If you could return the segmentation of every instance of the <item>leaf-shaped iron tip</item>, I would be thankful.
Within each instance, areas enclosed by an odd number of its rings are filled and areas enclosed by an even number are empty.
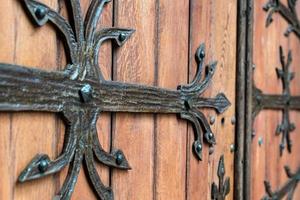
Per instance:
[[[113,152],[113,154],[116,160],[116,164],[118,165],[118,168],[127,170],[131,170],[132,169],[127,160],[124,153],[120,150],[117,150]]]
[[[121,29],[119,32],[119,34],[116,40],[118,45],[121,46],[126,42],[135,31],[136,30],[130,29]]]
[[[39,26],[43,26],[48,20],[48,16],[47,16],[49,9],[49,7],[43,4],[33,0],[24,0],[25,4],[34,20]]]
[[[42,154],[37,154],[27,166],[21,173],[18,179],[19,182],[23,182],[34,179],[39,178],[47,169],[49,165],[50,161],[48,155]]]
[[[218,176],[219,177],[223,177],[225,174],[225,167],[224,160],[224,156],[223,154],[220,158],[219,164],[218,167],[218,174],[217,172]]]
[[[231,103],[225,95],[224,93],[219,93],[216,97],[216,101],[219,102],[219,106],[216,107],[216,110],[219,112],[217,113],[222,113],[226,111],[227,110],[230,105],[231,107]]]
[[[206,44],[202,43],[197,50],[195,56],[195,60],[196,58],[197,64],[198,64],[203,61],[206,55],[205,50],[205,45]]]
[[[203,146],[201,142],[197,140],[193,143],[193,149],[195,154],[200,161],[202,161],[202,154]]]

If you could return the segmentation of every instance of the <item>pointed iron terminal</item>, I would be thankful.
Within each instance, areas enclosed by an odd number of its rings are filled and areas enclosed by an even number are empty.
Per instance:
[[[201,143],[199,141],[195,141],[193,145],[194,147],[194,151],[197,157],[201,162],[202,159],[202,151],[203,147]]]
[[[90,84],[86,84],[80,89],[79,93],[81,100],[83,103],[87,103],[92,99],[92,95],[93,91],[92,86]]]

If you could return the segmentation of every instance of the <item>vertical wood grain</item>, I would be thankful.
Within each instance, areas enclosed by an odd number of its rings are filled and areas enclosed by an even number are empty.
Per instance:
[[[264,110],[256,117],[254,124],[254,128],[256,135],[252,142],[252,154],[251,163],[252,172],[251,195],[250,199],[257,200],[262,198],[265,194],[264,181],[266,180],[270,182],[273,190],[280,188],[288,180],[284,170],[285,165],[290,166],[292,170],[297,170],[300,165],[300,160],[298,155],[300,143],[299,127],[297,125],[300,119],[299,112],[294,111],[290,112],[290,119],[296,126],[296,130],[291,133],[293,145],[291,154],[285,149],[281,157],[279,147],[282,135],[276,136],[275,132],[278,124],[282,122],[282,111]],[[279,53],[279,46],[283,47],[285,56],[287,56],[288,50],[291,49],[293,54],[293,61],[290,70],[296,73],[296,77],[291,83],[291,91],[292,95],[299,95],[299,91],[300,69],[298,66],[300,62],[298,56],[300,49],[300,44],[299,39],[292,33],[288,38],[283,35],[288,25],[284,19],[278,14],[273,14],[273,23],[266,29],[265,22],[267,14],[262,8],[267,1],[263,0],[254,1],[254,63],[256,67],[254,71],[254,81],[257,87],[261,89],[265,93],[278,94],[282,94],[282,81],[277,78],[275,68],[281,68]],[[296,199],[299,194],[299,190],[297,190],[294,198]],[[300,5],[298,2],[297,9],[300,10]],[[259,140],[264,142],[259,146]],[[286,4],[288,2],[282,1]]]
[[[215,123],[211,126],[216,138],[217,145],[213,154],[209,155],[209,149],[205,144],[203,162],[197,161],[190,149],[194,139],[193,130],[190,126],[188,137],[189,137],[187,166],[188,173],[187,184],[187,199],[211,199],[211,185],[213,181],[218,184],[217,170],[220,157],[223,153],[225,157],[226,176],[230,177],[230,184],[231,190],[226,199],[233,199],[233,190],[234,180],[233,175],[234,171],[233,167],[234,159],[234,155],[231,151],[230,146],[235,142],[235,127],[231,122],[235,115],[235,87],[236,73],[235,75],[236,64],[235,60],[236,56],[236,29],[237,5],[236,1],[210,1],[212,0],[201,1],[191,0],[190,39],[190,54],[189,58],[190,66],[190,71],[189,75],[190,81],[194,76],[197,68],[195,62],[194,55],[200,43],[205,42],[206,46],[206,64],[214,61],[218,61],[217,69],[210,85],[207,90],[203,95],[207,97],[215,96],[220,92],[224,92],[232,104],[224,114],[219,115],[213,110],[204,109],[204,113],[208,119],[215,116]],[[221,123],[222,119],[224,119],[224,124]]]
[[[42,152],[46,153],[53,158],[56,146],[55,140],[56,132],[56,118],[53,114],[37,113],[11,113],[9,114],[2,114],[1,119],[1,131],[0,135],[1,147],[1,158],[5,161],[1,164],[0,171],[1,174],[6,174],[3,179],[1,177],[0,192],[0,198],[9,200],[26,199],[49,199],[55,190],[55,179],[53,176],[40,180],[23,184],[17,184],[17,178],[20,173],[28,163],[37,153]],[[52,70],[57,69],[56,64],[56,34],[48,25],[42,28],[38,28],[32,25],[24,11],[20,1],[2,1],[0,8],[0,24],[1,28],[0,47],[0,52],[1,62],[13,63],[30,66],[43,69]],[[42,2],[46,3],[52,7],[56,7],[58,3],[54,0],[43,0]]]
[[[149,114],[121,114],[117,113],[113,127],[113,148],[117,148],[123,150],[132,168],[132,171],[112,171],[112,187],[115,193],[115,199],[125,200],[126,199],[141,199],[148,200],[153,199],[153,148],[154,126],[153,115]],[[123,47],[115,51],[114,62],[114,78],[119,81],[126,82],[132,82],[142,84],[153,85],[155,80],[155,1],[118,0],[114,2],[114,18],[115,26],[135,29],[136,31]]]
[[[158,8],[159,12],[158,21],[158,59],[157,84],[159,87],[175,89],[178,85],[187,83],[188,63],[189,16],[189,0],[184,0],[182,1],[172,1],[172,3],[168,3],[167,1],[158,1]],[[173,115],[158,115],[156,125],[155,148],[156,152],[155,156],[155,199],[176,199],[178,200],[185,199],[186,195],[185,189],[186,181],[186,143],[187,125],[186,121],[180,119]]]

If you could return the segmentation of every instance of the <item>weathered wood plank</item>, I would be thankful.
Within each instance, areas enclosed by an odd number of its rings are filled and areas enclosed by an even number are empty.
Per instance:
[[[153,115],[134,114],[117,114],[113,126],[113,148],[119,148],[123,150],[133,170],[127,172],[115,171],[112,172],[112,187],[115,193],[115,199],[153,199],[153,159],[153,144],[154,130]],[[127,1],[115,1],[114,16],[115,26],[135,29],[136,31],[129,41],[120,49],[115,51],[114,60],[114,80],[129,82],[133,82],[142,84],[153,85],[155,80],[155,1],[140,1],[131,0]]]
[[[236,66],[235,60],[236,54],[236,34],[237,1],[213,1],[209,0],[203,1],[197,1],[191,0],[190,39],[190,55],[189,59],[190,65],[189,75],[190,81],[193,77],[196,69],[196,64],[194,60],[194,53],[201,42],[206,42],[206,62],[207,64],[215,60],[218,62],[216,73],[208,90],[204,95],[207,96],[213,96],[217,93],[221,92],[225,93],[232,105],[224,114],[218,115],[212,110],[205,110],[205,114],[207,118],[214,117],[216,122],[212,126],[212,131],[215,132],[217,145],[213,154],[209,156],[209,151],[208,146],[205,146],[204,159],[201,163],[194,159],[193,153],[188,152],[187,169],[188,178],[187,179],[187,199],[199,199],[200,196],[206,199],[211,199],[211,186],[212,182],[218,183],[217,171],[220,155],[224,154],[226,170],[225,176],[230,178],[230,185],[231,189],[229,194],[226,199],[233,199],[233,188],[234,182],[233,173],[234,155],[231,151],[230,146],[235,142],[235,127],[231,122],[235,114],[235,86],[236,76],[235,72]],[[189,144],[187,148],[192,144],[193,134],[193,130],[189,127]]]
[[[55,184],[56,182],[54,177],[49,177],[34,183],[21,184],[17,184],[17,179],[20,172],[27,164],[31,160],[33,156],[39,152],[45,152],[52,156],[55,154],[56,142],[56,118],[53,114],[29,113],[14,114],[2,115],[1,123],[7,123],[1,125],[8,128],[1,129],[0,137],[1,145],[1,154],[5,154],[3,158],[7,160],[0,168],[0,174],[7,174],[6,178],[2,179],[0,188],[1,194],[1,199],[9,199],[13,200],[18,199],[46,199],[51,197],[55,191]],[[2,27],[0,37],[0,44],[1,42],[0,53],[1,61],[31,66],[43,66],[44,69],[52,70],[56,68],[56,36],[54,31],[48,25],[42,29],[38,29],[32,25],[24,11],[20,1],[2,1],[0,8],[0,26]],[[53,0],[44,0],[43,2],[55,7],[57,6],[57,2]]]
[[[291,133],[291,138],[293,142],[292,151],[290,155],[286,149],[281,157],[279,146],[281,142],[281,135],[276,136],[275,132],[278,124],[282,122],[282,114],[280,110],[263,110],[256,118],[254,124],[254,128],[256,135],[252,142],[252,153],[251,164],[252,170],[251,195],[250,199],[258,200],[262,198],[266,193],[263,182],[266,180],[270,182],[273,190],[279,189],[288,180],[284,170],[285,165],[290,166],[292,170],[297,170],[300,164],[299,155],[295,152],[299,152],[300,141],[298,125],[300,117],[299,112],[293,111],[290,114],[290,120],[297,125],[296,130]],[[281,67],[279,56],[279,46],[282,46],[286,56],[289,49],[292,49],[293,59],[291,66],[291,71],[295,72],[296,76],[291,82],[291,93],[296,96],[299,95],[299,90],[300,70],[297,66],[300,61],[298,57],[300,42],[293,32],[287,39],[283,34],[288,25],[284,19],[278,14],[273,14],[273,22],[267,29],[265,26],[265,20],[268,14],[261,9],[266,2],[265,0],[255,1],[254,14],[254,62],[255,66],[254,75],[254,81],[257,87],[267,94],[282,94],[282,82],[277,77],[275,69]],[[295,194],[295,200],[299,193],[299,188]],[[300,4],[297,4],[297,9],[300,10]],[[286,4],[286,1],[281,1]],[[262,143],[258,144],[260,140]]]
[[[183,1],[172,1],[172,3],[168,3],[167,1],[158,1],[158,8],[159,14],[157,23],[158,23],[158,38],[157,82],[157,86],[175,89],[180,84],[187,82],[188,65],[188,39],[189,17],[189,0],[185,0]],[[176,199],[178,200],[185,199],[186,193],[185,189],[186,179],[186,145],[187,123],[179,119],[174,115],[158,115],[156,124],[155,143],[155,199]]]

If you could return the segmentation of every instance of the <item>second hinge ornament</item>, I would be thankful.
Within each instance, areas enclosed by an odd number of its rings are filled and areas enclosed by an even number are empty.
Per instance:
[[[54,160],[50,160],[49,156],[44,154],[37,154],[19,176],[20,183],[60,172],[65,166],[70,165],[68,174],[59,193],[55,196],[55,200],[67,200],[71,198],[82,163],[86,166],[88,177],[99,199],[106,200],[113,200],[113,191],[108,187],[104,186],[95,168],[95,160],[109,167],[126,170],[131,169],[123,151],[116,149],[109,153],[104,151],[99,141],[96,125],[98,118],[102,112],[162,113],[179,114],[182,118],[191,122],[195,129],[195,140],[193,146],[193,151],[198,159],[202,160],[203,144],[203,139],[211,146],[216,144],[215,138],[206,118],[199,108],[213,108],[219,113],[223,113],[228,107],[230,103],[224,94],[220,93],[214,98],[204,98],[200,96],[208,87],[216,68],[217,62],[209,64],[204,74],[205,46],[201,45],[196,53],[196,60],[198,64],[197,74],[191,84],[179,86],[177,90],[171,90],[155,87],[109,81],[104,79],[98,65],[98,55],[101,44],[107,40],[113,40],[120,46],[124,44],[134,31],[130,29],[110,28],[96,30],[97,25],[104,7],[110,0],[92,0],[85,18],[83,19],[79,0],[70,0],[74,22],[74,28],[58,13],[47,6],[34,0],[24,0],[26,6],[34,20],[41,27],[49,21],[63,33],[67,43],[70,61],[64,71],[50,72],[14,65],[0,63],[0,111],[39,111],[57,113],[61,113],[66,124],[65,144],[61,155]]]
[[[266,26],[268,26],[272,23],[273,19],[272,17],[274,13],[278,13],[288,22],[289,26],[286,31],[284,36],[288,36],[291,32],[294,32],[300,40],[300,23],[296,10],[296,6],[297,0],[288,0],[288,6],[286,6],[279,0],[268,0],[268,1],[264,7],[265,11],[269,12],[266,22]]]
[[[286,61],[285,58],[282,47],[280,47],[280,60],[282,67],[282,69],[277,68],[276,70],[278,78],[282,79],[283,89],[283,94],[279,95],[263,94],[263,92],[254,86],[253,91],[253,101],[254,105],[253,114],[254,119],[258,113],[263,109],[275,109],[283,111],[283,116],[281,124],[277,126],[276,133],[278,135],[282,134],[282,140],[280,146],[280,153],[282,154],[283,150],[285,149],[286,145],[289,152],[291,152],[292,148],[292,142],[290,137],[290,133],[295,129],[295,125],[290,122],[289,114],[290,110],[300,110],[300,96],[291,96],[290,87],[290,82],[294,77],[294,73],[290,72],[290,66],[292,62],[292,54],[290,50]]]

